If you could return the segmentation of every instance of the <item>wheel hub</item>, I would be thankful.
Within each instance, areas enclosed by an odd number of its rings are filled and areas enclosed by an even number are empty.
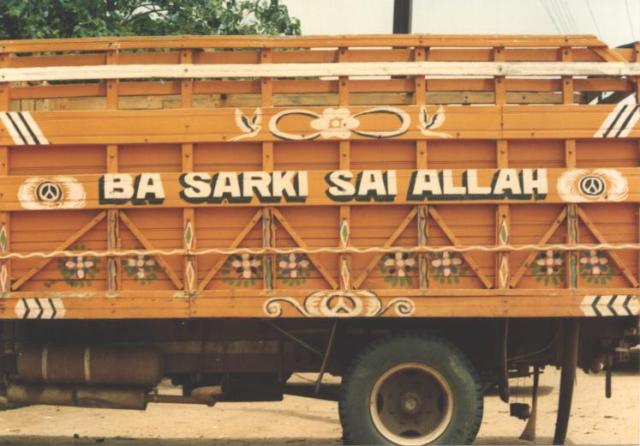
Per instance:
[[[453,413],[453,395],[450,385],[439,372],[431,367],[421,363],[405,363],[392,368],[381,375],[376,382],[372,390],[370,400],[370,408],[372,420],[379,433],[391,442],[403,446],[412,446],[428,444],[439,438],[446,429],[451,421]]]

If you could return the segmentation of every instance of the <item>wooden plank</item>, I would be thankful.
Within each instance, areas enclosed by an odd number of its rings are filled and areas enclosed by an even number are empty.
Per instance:
[[[343,63],[302,63],[278,64],[268,63],[256,65],[240,64],[221,64],[217,65],[201,64],[103,65],[99,66],[57,67],[0,68],[0,82],[23,82],[104,79],[133,79],[160,78],[174,79],[195,78],[284,78],[338,76],[444,76],[467,77],[492,76],[640,76],[640,63],[618,62],[453,62],[345,62]]]
[[[338,227],[340,247],[345,248],[351,245],[351,229],[352,225],[351,216],[351,206],[347,205],[342,205],[339,209],[339,218]],[[346,290],[358,287],[353,283],[352,270],[352,259],[350,255],[342,253],[338,257],[339,267],[340,285],[341,289]],[[339,89],[338,102],[341,107],[348,107],[350,103],[350,81],[348,75],[343,75],[339,77]],[[346,170],[350,169],[351,163],[351,144],[347,141],[339,141],[339,169]],[[348,47],[342,46],[337,49],[337,59],[338,65],[343,65],[348,63]]]
[[[122,210],[119,214],[120,219],[142,245],[145,249],[150,250],[154,249],[153,244],[148,240],[144,234],[126,214]],[[180,279],[175,272],[162,256],[156,256],[156,258],[160,267],[177,289],[182,290],[184,287]]]
[[[313,139],[336,140],[335,136],[323,135],[310,124],[316,115],[322,115],[327,107],[308,106],[293,110],[289,107],[261,108],[263,126],[250,135],[236,123],[236,108],[144,110],[140,111],[123,110],[31,112],[31,116],[51,145],[92,144],[173,143],[224,142],[242,137],[243,141],[263,142],[292,140],[305,141]],[[564,139],[593,138],[616,105],[602,105],[543,105],[534,107],[515,105],[503,108],[494,106],[476,107],[443,106],[443,113],[446,118],[436,133],[425,133],[420,125],[420,108],[414,105],[386,106],[383,111],[375,106],[348,106],[351,115],[369,112],[358,118],[357,132],[350,131],[344,141],[389,139],[404,140],[438,140],[447,137],[457,139]],[[22,145],[24,141],[14,137],[4,125],[0,125],[0,145]],[[640,125],[625,131],[625,138],[640,138]],[[253,113],[255,106],[248,109],[239,108],[246,113]],[[388,136],[377,132],[391,132]],[[620,131],[621,122],[615,128]]]
[[[102,51],[117,48],[121,50],[129,49],[156,48],[327,48],[343,46],[358,47],[400,47],[423,46],[434,47],[438,46],[451,47],[492,47],[497,46],[520,47],[550,47],[569,46],[607,47],[604,43],[592,35],[521,35],[495,36],[469,34],[465,35],[446,35],[424,34],[398,35],[368,35],[343,36],[325,35],[295,37],[235,36],[178,36],[120,37],[102,37],[75,39],[60,39],[8,40],[0,41],[0,51],[9,53],[63,51]]]
[[[578,204],[566,204],[567,216],[566,215],[567,232],[567,236],[566,240],[567,244],[572,245],[579,243],[579,229],[578,208]],[[579,287],[578,278],[578,253],[574,251],[566,253],[565,257],[566,271],[566,283],[569,288],[575,289]],[[565,163],[566,167],[571,169],[576,167],[576,141],[573,139],[567,139],[564,144],[565,152]]]
[[[276,238],[276,228],[273,211],[272,207],[265,207],[262,211],[262,244],[263,248],[273,248],[277,245]],[[263,279],[263,287],[267,290],[273,289],[275,285],[276,273],[276,260],[275,255],[269,254],[262,257]],[[271,78],[263,78],[260,83],[261,107],[271,107],[273,104],[273,83]],[[274,147],[272,142],[262,142],[262,171],[272,172],[274,168]],[[267,48],[260,51],[260,63],[265,64],[272,63],[273,55],[271,49]]]
[[[428,210],[430,216],[454,246],[458,247],[462,246],[454,233],[442,218],[437,210],[431,205]],[[484,275],[475,261],[468,253],[463,252],[461,255],[470,268],[486,288],[492,288],[492,282]]]
[[[607,254],[612,260],[617,267],[633,287],[638,287],[639,281],[625,264],[619,255],[614,251],[608,251]],[[597,227],[582,208],[578,208],[577,211],[578,218],[582,221],[598,242],[603,244],[608,243],[606,239]]]
[[[416,217],[417,211],[416,207],[414,207],[401,222],[391,235],[386,239],[383,245],[386,248],[393,246],[395,242],[402,234]],[[384,254],[375,254],[369,262],[363,271],[353,282],[353,287],[357,289],[361,286],[368,276],[375,268],[379,263]]]
[[[418,205],[416,208],[416,225],[418,246],[423,247],[428,245],[428,207],[424,205]],[[418,266],[418,279],[420,289],[427,289],[429,285],[429,279],[430,263],[428,253],[417,254]],[[427,103],[427,94],[426,90],[434,87],[432,83],[426,81],[423,76],[415,76],[413,79],[414,85],[415,105],[419,106]],[[427,169],[428,163],[428,142],[425,140],[416,140],[416,169]],[[414,52],[414,60],[419,61],[424,61],[428,60],[431,54],[430,48],[417,47]]]
[[[163,196],[161,200],[149,202],[140,202],[132,199],[114,202],[100,199],[100,181],[105,175],[95,174],[74,175],[69,183],[83,188],[86,194],[83,199],[64,201],[65,208],[100,209],[158,209],[192,207],[197,208],[214,208],[218,207],[237,208],[269,205],[286,206],[332,206],[348,204],[352,206],[370,206],[446,204],[566,204],[572,202],[588,202],[587,198],[558,187],[557,181],[569,171],[562,168],[531,168],[506,171],[495,168],[477,169],[432,169],[426,172],[413,169],[378,169],[376,175],[392,174],[398,193],[390,199],[387,195],[369,196],[365,199],[352,195],[345,197],[335,197],[326,192],[332,187],[326,178],[338,170],[313,170],[287,171],[299,175],[300,187],[296,186],[293,175],[289,174],[290,188],[296,194],[287,196],[279,195],[259,197],[257,193],[235,194],[241,200],[229,202],[212,196],[213,192],[207,191],[198,202],[186,198],[182,192],[190,189],[180,183],[181,172],[159,173],[147,172],[157,184],[162,184]],[[18,198],[18,190],[33,176],[13,175],[0,178],[0,188],[4,193],[0,198],[0,211],[13,211],[52,210],[34,200]],[[629,191],[625,194],[612,194],[605,203],[625,202],[630,203],[640,203],[640,167],[624,167],[616,170],[627,180]],[[518,175],[523,175],[524,186],[514,184],[515,193],[502,184],[492,185],[493,179],[510,177],[512,182]],[[477,187],[484,189],[480,194],[463,186],[465,172],[477,176]],[[122,181],[134,183],[137,172],[130,172],[119,177]],[[349,170],[353,180],[349,183],[354,184],[363,170]],[[280,172],[266,175],[267,180],[284,177],[285,173]],[[240,173],[226,171],[224,175],[234,181]],[[424,177],[426,181],[412,183],[412,179]],[[211,176],[219,172],[201,173]],[[102,186],[109,192],[108,186]]]
[[[94,217],[77,231],[71,235],[56,247],[55,251],[62,251],[66,250],[74,243],[83,237],[88,232],[92,229],[106,217],[107,213],[106,211],[101,211]],[[51,258],[45,258],[33,267],[26,273],[15,281],[12,286],[12,290],[17,290],[34,276],[48,265],[53,259]]]
[[[285,230],[299,247],[304,248],[308,248],[308,245],[286,218],[281,211],[276,208],[273,209],[273,214]],[[327,269],[319,259],[319,257],[315,255],[308,255],[308,258],[324,279],[332,289],[337,289],[339,286],[338,282],[332,277]]]
[[[494,293],[482,296],[462,294],[452,296],[412,297],[408,295],[402,300],[411,302],[410,317],[455,318],[494,318],[499,317],[520,318],[543,317],[586,317],[581,306],[585,294],[572,295],[568,294],[546,295],[500,296]],[[121,295],[114,299],[105,297],[103,292],[93,292],[88,299],[86,290],[83,297],[61,297],[65,307],[65,320],[84,319],[139,319],[142,313],[149,319],[185,318],[189,313],[188,303],[184,299],[168,296]],[[191,317],[198,318],[222,317],[229,318],[264,318],[268,316],[264,309],[266,302],[273,299],[287,299],[282,304],[283,312],[280,317],[287,318],[302,318],[306,316],[288,302],[294,300],[300,305],[305,296],[296,297],[297,293],[263,295],[254,291],[254,294],[233,295],[227,294],[204,294],[194,301]],[[398,317],[393,304],[398,299],[383,292],[386,290],[370,290],[377,295],[382,309],[387,310],[375,317]],[[0,319],[18,319],[14,309],[19,302],[18,297],[2,299],[0,306]],[[313,317],[334,317],[320,313]]]
[[[236,236],[229,246],[230,249],[237,248],[262,217],[262,210],[258,210],[249,221]],[[200,283],[198,288],[199,292],[205,290],[207,286],[226,262],[227,258],[225,257],[217,262],[207,273]]]
[[[196,224],[196,217],[194,208],[184,208],[182,212],[183,246],[185,249],[190,250],[197,247]],[[198,274],[197,261],[195,257],[190,255],[185,255],[183,263],[183,274],[182,281],[188,293],[193,293],[197,288]],[[194,81],[191,77],[187,79],[182,79],[180,85],[180,93],[181,107],[186,109],[193,107],[193,97]],[[193,172],[194,164],[194,153],[193,144],[183,143],[181,147],[182,172]],[[180,64],[192,64],[193,60],[193,50],[189,49],[180,49]]]
[[[11,216],[9,212],[0,212],[0,253],[5,254],[11,251]],[[11,290],[11,261],[0,261],[0,297]],[[0,85],[0,111],[8,111],[10,106],[10,84],[2,82]],[[0,177],[9,175],[9,147],[5,146],[0,146]],[[0,53],[0,67],[5,67],[9,65],[10,61],[9,54],[4,53]]]

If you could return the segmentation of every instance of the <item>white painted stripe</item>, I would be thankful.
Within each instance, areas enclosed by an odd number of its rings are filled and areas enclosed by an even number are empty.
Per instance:
[[[49,144],[48,140],[45,136],[37,123],[33,118],[30,112],[22,112],[22,115],[25,119],[38,139],[42,145]]]
[[[500,76],[640,76],[640,63],[614,62],[345,62],[337,63],[198,64],[148,64],[45,67],[11,68],[0,69],[0,82],[29,81],[158,78],[197,78],[280,77],[284,78],[334,76],[392,76],[396,75],[457,77]]]
[[[635,98],[635,94],[631,94],[621,101],[617,103],[613,110],[609,113],[600,127],[593,136],[601,139],[615,120],[616,120],[616,127],[611,130],[607,136],[608,137],[615,137],[616,134],[620,129],[619,125],[624,122],[629,113],[631,113],[636,103]],[[625,112],[619,118],[618,116],[622,110],[622,109],[626,107]]]
[[[597,315],[592,306],[593,301],[594,301],[596,296],[591,296],[589,295],[584,297],[580,305],[581,309],[585,315],[585,316],[589,317],[593,317],[597,316]]]
[[[27,319],[35,319],[39,316],[41,311],[37,303],[35,298],[29,298],[24,300],[27,308],[29,309],[29,313],[27,317]]]
[[[627,306],[627,308],[628,312],[632,315],[636,316],[640,315],[640,302],[636,296],[632,297]]]
[[[39,299],[39,302],[43,308],[41,316],[41,319],[52,319],[53,317],[54,309],[48,299]]]
[[[5,127],[9,133],[15,145],[24,145],[24,142],[15,128],[9,119],[6,112],[0,112],[0,119]]]
[[[25,126],[20,117],[18,112],[9,112],[9,115],[14,122],[17,128],[22,135],[28,145],[33,145],[37,143],[35,141],[29,132],[29,129]]]
[[[16,304],[15,308],[15,312],[18,318],[22,319],[24,316],[27,310],[27,308],[23,299],[20,299]]]
[[[63,301],[61,298],[52,298],[51,300],[56,310],[56,314],[55,319],[60,319],[65,317],[66,311]]]

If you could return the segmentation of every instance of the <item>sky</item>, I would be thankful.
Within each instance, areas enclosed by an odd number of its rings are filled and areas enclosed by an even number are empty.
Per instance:
[[[610,46],[617,46],[640,40],[640,0],[413,0],[413,12],[412,33],[436,34],[594,34]],[[302,35],[323,34],[384,34],[392,32],[393,0],[281,0],[288,6],[290,14],[301,19]]]

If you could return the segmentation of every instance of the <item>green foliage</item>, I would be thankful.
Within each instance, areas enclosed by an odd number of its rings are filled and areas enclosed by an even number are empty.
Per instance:
[[[243,34],[296,35],[300,33],[300,24],[298,19],[290,17],[285,5],[280,4],[280,0],[0,0],[0,39],[9,39],[84,37],[107,36],[192,34],[197,35],[228,34]]]

